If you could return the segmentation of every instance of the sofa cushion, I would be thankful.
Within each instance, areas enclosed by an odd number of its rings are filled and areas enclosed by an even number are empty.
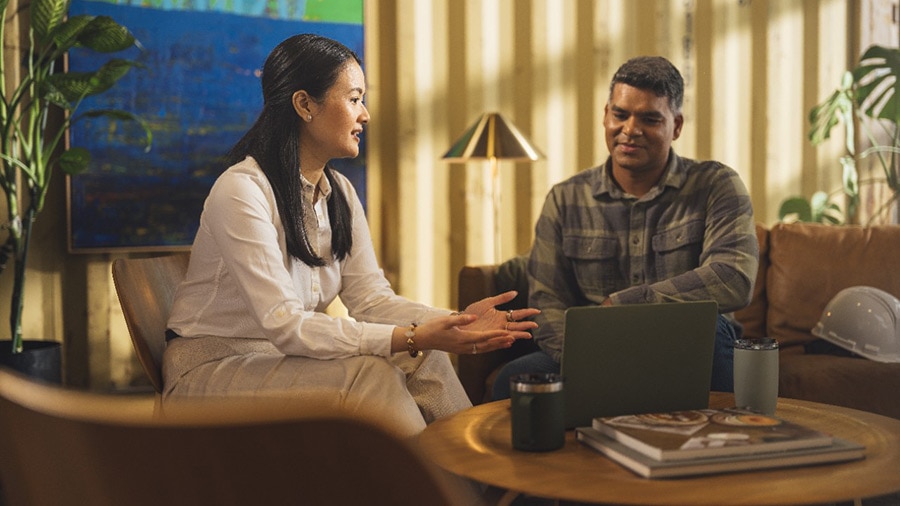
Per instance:
[[[897,254],[900,249],[900,225],[869,226],[833,226],[805,223],[781,224],[772,227],[769,233],[768,264],[765,289],[768,300],[767,335],[776,338],[782,346],[807,343],[815,339],[811,332],[831,298],[844,288],[860,285],[877,287],[894,295],[900,295],[900,269],[893,268],[897,262]]]
[[[769,262],[768,256],[769,250],[769,243],[768,230],[764,225],[756,223],[756,232],[759,245],[759,267],[753,287],[752,299],[748,306],[734,313],[735,318],[743,325],[743,336],[747,338],[758,338],[767,337],[766,320],[767,307],[766,286],[766,275]]]

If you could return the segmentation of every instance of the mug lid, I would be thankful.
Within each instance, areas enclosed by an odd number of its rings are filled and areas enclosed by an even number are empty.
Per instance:
[[[510,377],[510,387],[512,391],[527,393],[549,393],[561,391],[563,387],[563,379],[560,374],[552,373],[527,373],[516,375]]]
[[[757,350],[771,350],[779,348],[778,343],[774,338],[768,337],[763,338],[753,339],[740,339],[734,341],[734,349]]]

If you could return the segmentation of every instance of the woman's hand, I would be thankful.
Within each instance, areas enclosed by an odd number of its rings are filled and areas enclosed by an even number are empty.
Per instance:
[[[517,295],[517,291],[510,291],[491,297],[487,297],[469,305],[463,313],[476,315],[478,319],[466,326],[466,330],[485,330],[502,329],[508,332],[513,330],[516,338],[531,338],[528,330],[536,328],[537,324],[531,321],[520,321],[541,313],[538,309],[531,308],[519,309],[508,311],[497,311],[496,306],[504,304],[514,299]]]
[[[532,308],[509,311],[498,311],[495,306],[508,302],[517,296],[515,290],[486,298],[469,305],[463,313],[432,319],[419,325],[415,330],[414,342],[419,350],[435,349],[458,354],[483,353],[512,346],[516,339],[524,339],[532,337],[528,330],[538,327],[535,322],[519,320],[537,315],[540,311]],[[398,328],[394,338],[405,333],[406,328]],[[406,349],[406,339],[402,338],[402,349]],[[395,345],[394,351],[399,351]]]

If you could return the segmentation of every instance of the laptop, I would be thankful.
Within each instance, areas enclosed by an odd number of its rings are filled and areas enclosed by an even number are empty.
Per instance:
[[[579,307],[568,308],[565,317],[565,338],[561,366],[563,378],[567,428],[590,426],[594,417],[708,408],[716,329],[717,305],[714,301],[683,302]]]

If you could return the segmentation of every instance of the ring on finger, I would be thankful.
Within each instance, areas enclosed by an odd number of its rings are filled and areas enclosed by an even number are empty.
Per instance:
[[[506,318],[507,322],[513,322],[514,320],[512,313],[512,310],[507,310],[506,313]]]
[[[505,326],[505,330],[508,331],[509,331],[509,322],[507,322]]]

